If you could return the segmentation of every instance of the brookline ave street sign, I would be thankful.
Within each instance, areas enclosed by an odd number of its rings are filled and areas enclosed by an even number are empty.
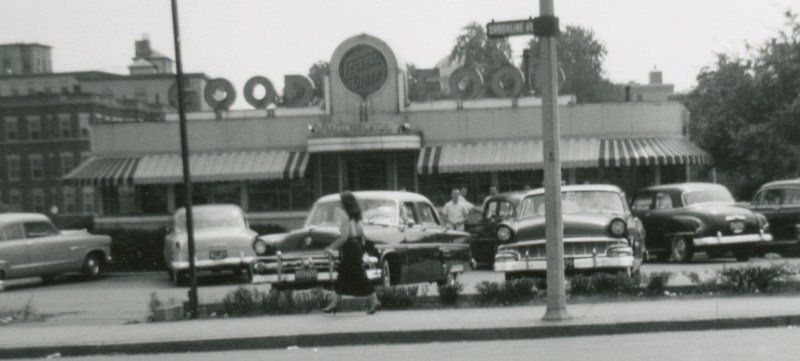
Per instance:
[[[487,35],[490,38],[499,38],[517,35],[534,35],[534,19],[526,19],[524,20],[520,20],[496,22],[492,21],[486,25]]]

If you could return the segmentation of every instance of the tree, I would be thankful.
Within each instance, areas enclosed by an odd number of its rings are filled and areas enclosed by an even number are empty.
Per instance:
[[[594,31],[577,26],[569,26],[558,36],[557,45],[557,55],[559,66],[564,72],[565,80],[559,87],[559,94],[575,94],[579,103],[607,102],[615,102],[625,100],[622,86],[614,84],[603,77],[603,61],[607,51],[604,44],[596,39]],[[541,63],[541,51],[538,38],[534,38],[529,43],[534,63]]]
[[[475,66],[480,72],[486,81],[493,70],[502,65],[511,63],[511,46],[506,38],[498,39],[489,39],[486,34],[484,27],[476,22],[471,22],[462,29],[462,33],[457,36],[455,44],[450,53],[450,60],[462,63],[466,66]]]
[[[749,199],[758,186],[768,181],[799,176],[800,171],[800,24],[795,14],[786,12],[786,28],[748,55],[740,56],[718,54],[716,62],[713,66],[703,68],[697,77],[698,86],[689,93],[684,102],[691,115],[688,129],[692,139],[713,156],[722,182],[728,185],[739,198]]]
[[[311,66],[308,71],[308,77],[313,81],[315,88],[314,92],[314,96],[318,101],[314,101],[316,103],[321,100],[324,100],[324,80],[325,76],[329,74],[329,62],[321,60]]]

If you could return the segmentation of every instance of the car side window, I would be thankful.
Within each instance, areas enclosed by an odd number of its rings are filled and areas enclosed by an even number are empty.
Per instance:
[[[796,206],[800,206],[800,189],[796,188],[789,188],[785,190],[784,197],[784,202],[782,202],[786,205]]]
[[[417,203],[419,211],[420,221],[422,225],[438,225],[440,224],[433,208],[430,204],[424,203]]]
[[[652,209],[653,199],[652,194],[648,193],[643,193],[645,194],[640,194],[636,196],[632,205],[632,210],[643,211]]]
[[[0,232],[0,241],[10,241],[22,239],[24,238],[22,228],[19,224],[12,224],[4,227]]]
[[[498,215],[502,217],[509,217],[514,216],[514,208],[513,206],[510,202],[504,201],[499,204],[499,206]]]
[[[27,238],[31,238],[44,237],[54,235],[59,233],[52,224],[48,222],[28,222],[24,224],[25,234]]]
[[[527,218],[537,216],[537,211],[536,207],[534,203],[533,197],[528,197],[523,200],[520,212],[520,218]]]
[[[490,218],[494,216],[497,209],[497,206],[498,202],[496,201],[492,201],[487,203],[486,207],[483,214],[484,218]]]
[[[782,201],[784,190],[782,189],[769,189],[761,193],[759,205],[766,206],[770,206],[781,205]]]
[[[655,201],[655,209],[663,210],[664,209],[672,209],[673,207],[672,200],[669,194],[659,192],[659,193],[656,194]]]
[[[413,203],[407,202],[403,203],[402,212],[402,218],[403,224],[407,224],[410,222],[419,223],[419,219],[416,214],[416,212],[414,208]]]

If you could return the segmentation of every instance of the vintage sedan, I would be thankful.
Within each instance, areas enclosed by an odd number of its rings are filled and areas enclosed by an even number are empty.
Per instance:
[[[632,210],[642,221],[647,232],[648,249],[652,255],[665,260],[671,258],[677,262],[689,262],[696,251],[703,251],[710,257],[721,257],[732,251],[737,260],[742,261],[747,260],[754,251],[754,246],[772,241],[769,223],[765,217],[748,209],[736,206],[734,199],[726,187],[721,185],[708,183],[683,183],[648,187],[638,192],[632,201]]]
[[[770,182],[765,184],[760,187],[750,204],[750,209],[763,215],[767,218],[771,232],[774,238],[773,242],[765,244],[763,251],[772,250],[782,252],[796,252],[800,247],[800,179],[792,179]]]
[[[517,211],[526,193],[525,191],[503,193],[487,198],[484,203],[480,219],[476,222],[466,224],[466,231],[472,235],[469,242],[473,257],[479,265],[493,266],[497,248],[502,244],[510,241],[513,233],[513,229],[518,218]]]
[[[40,276],[46,281],[59,274],[79,272],[90,278],[96,278],[105,266],[112,262],[110,249],[111,239],[108,235],[93,235],[84,230],[58,230],[46,215],[35,213],[2,213],[0,217],[0,280],[18,278]]]
[[[195,245],[195,262],[197,271],[232,271],[236,275],[244,275],[249,277],[250,262],[254,259],[255,255],[252,245],[258,236],[256,232],[250,229],[241,208],[235,205],[222,204],[196,206],[192,207],[192,214]],[[165,238],[164,251],[165,262],[170,276],[176,285],[184,285],[188,282],[189,272],[188,243],[185,208],[181,208],[174,213],[173,220],[174,226]]]
[[[640,221],[630,213],[625,194],[617,187],[612,185],[573,185],[562,187],[562,213],[564,229],[563,243],[564,247],[565,269],[566,274],[601,272],[622,272],[629,275],[638,272],[645,253],[644,230]],[[495,232],[502,240],[495,255],[494,270],[505,273],[506,280],[523,276],[540,276],[546,272],[545,201],[544,188],[534,190],[517,192],[494,197],[498,199],[518,199],[512,204],[518,204],[514,217],[502,221]]]
[[[365,255],[365,266],[369,280],[386,286],[409,283],[430,282],[445,283],[454,282],[458,275],[471,267],[471,257],[467,241],[470,235],[465,232],[450,230],[443,226],[436,209],[426,197],[415,193],[395,191],[360,191],[354,193],[361,207],[365,237],[375,245],[379,254]],[[339,258],[325,253],[324,249],[340,236],[339,226],[347,217],[342,208],[339,194],[323,196],[315,202],[302,228],[288,233],[263,236],[252,245],[259,256],[252,264],[254,283],[271,283],[275,287],[301,287],[330,284],[337,278],[336,266]]]

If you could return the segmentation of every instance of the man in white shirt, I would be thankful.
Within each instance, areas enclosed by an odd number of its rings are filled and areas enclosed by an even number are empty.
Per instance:
[[[458,189],[454,188],[451,192],[451,200],[445,204],[442,212],[446,226],[452,229],[464,231],[464,224],[471,209],[471,205],[467,205],[467,201],[461,202],[461,196]]]

